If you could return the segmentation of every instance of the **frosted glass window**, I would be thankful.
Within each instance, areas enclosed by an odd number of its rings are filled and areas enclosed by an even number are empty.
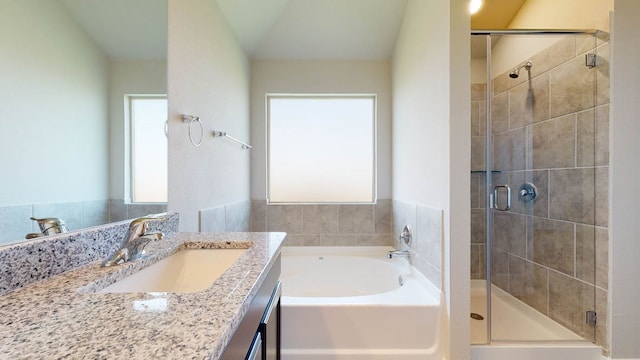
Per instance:
[[[268,164],[267,195],[269,203],[375,203],[375,158],[376,100],[375,95],[359,96],[293,96],[271,95],[267,97],[268,129]]]
[[[167,97],[130,97],[131,142],[131,201],[137,203],[149,203],[166,202],[168,193],[167,182],[168,175],[167,140],[164,131],[165,122],[167,118]]]

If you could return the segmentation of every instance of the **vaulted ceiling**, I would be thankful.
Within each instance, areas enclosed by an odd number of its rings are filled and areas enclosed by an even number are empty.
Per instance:
[[[123,60],[155,60],[166,59],[167,47],[167,0],[162,0],[57,0],[67,9],[89,36],[105,53],[109,58]]]
[[[249,57],[263,59],[385,59],[391,56],[402,22],[407,0],[215,0],[236,36],[240,45]],[[57,0],[64,5],[91,37],[111,59],[166,59],[167,15],[167,0]],[[483,8],[471,18],[471,29],[499,29],[506,28],[526,0],[484,0]]]
[[[220,0],[216,0],[246,53],[253,58],[280,59],[378,59],[390,57],[401,25],[407,0]],[[526,0],[483,0],[483,5],[479,12],[471,16],[471,29],[506,29]]]
[[[275,59],[382,59],[390,57],[401,25],[407,0],[259,0],[216,0],[246,53],[252,58]]]

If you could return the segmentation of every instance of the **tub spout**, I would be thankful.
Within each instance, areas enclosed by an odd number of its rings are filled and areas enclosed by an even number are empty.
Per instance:
[[[410,252],[407,250],[390,250],[392,251],[388,251],[387,256],[390,260],[391,259],[394,257],[399,257],[397,256],[403,257],[407,257],[407,259],[410,255]]]

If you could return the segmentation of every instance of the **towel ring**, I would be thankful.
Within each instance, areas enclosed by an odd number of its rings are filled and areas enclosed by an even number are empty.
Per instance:
[[[197,147],[201,145],[204,139],[204,127],[200,118],[196,116],[182,114],[182,119],[183,123],[187,123],[189,124],[188,133],[189,139],[193,146]],[[195,142],[193,136],[192,131],[193,125],[194,123],[198,123],[200,127],[201,136],[198,142]]]

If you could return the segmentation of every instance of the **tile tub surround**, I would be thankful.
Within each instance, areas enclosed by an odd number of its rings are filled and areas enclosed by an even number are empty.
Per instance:
[[[97,260],[103,260],[118,249],[128,229],[130,221],[122,221],[115,223],[98,226],[92,228],[39,238],[31,241],[0,247],[0,295],[12,290],[88,264]],[[150,231],[161,231],[166,235],[178,232],[179,213],[170,213],[166,221],[157,221],[149,223]]]
[[[608,268],[608,139],[609,117],[608,74],[609,45],[606,41],[597,44],[598,67],[589,70],[584,64],[584,54],[594,51],[592,39],[569,36],[533,57],[531,89],[526,76],[511,80],[506,73],[498,75],[492,82],[492,131],[494,142],[494,170],[494,184],[508,184],[514,193],[511,212],[494,212],[493,224],[492,275],[493,283],[581,336],[593,338],[594,328],[584,324],[584,312],[589,309],[598,311],[598,324],[595,329],[597,344],[606,348],[606,303]],[[482,279],[486,277],[485,254],[485,228],[486,210],[482,207],[485,182],[485,172],[477,171],[471,173],[471,234],[471,279]],[[538,199],[533,203],[517,202],[517,190],[526,180],[538,186]],[[480,117],[477,113],[472,119],[472,137],[480,138],[472,143],[472,153],[486,153],[483,133],[480,129]],[[484,109],[484,98],[472,96],[472,109]],[[484,163],[472,157],[472,170],[483,170]],[[472,92],[481,93],[484,85],[472,85]]]
[[[118,279],[140,267],[142,263],[130,263],[112,268],[103,268],[96,262],[0,296],[0,355],[13,359],[105,358],[112,359],[147,359],[154,358],[177,359],[195,358],[218,359],[226,346],[273,263],[276,259],[286,233],[175,233],[160,241],[150,244],[148,261],[167,256],[182,246],[197,247],[244,247],[251,245],[248,251],[208,289],[200,292],[183,294],[167,293],[96,294],[87,292],[104,287],[107,282]]]
[[[394,242],[393,246],[398,249],[405,249],[410,251],[411,255],[410,260],[413,266],[417,269],[433,284],[442,291],[442,254],[443,232],[443,211],[440,209],[436,209],[421,205],[394,200],[392,205]],[[407,245],[400,241],[399,237],[405,225],[408,225],[412,233],[412,241]]]
[[[379,199],[376,204],[347,204],[285,205],[267,204],[262,200],[253,200],[251,207],[251,231],[282,231],[288,233],[285,245],[296,246],[390,246],[393,241],[391,230],[391,200]]]

